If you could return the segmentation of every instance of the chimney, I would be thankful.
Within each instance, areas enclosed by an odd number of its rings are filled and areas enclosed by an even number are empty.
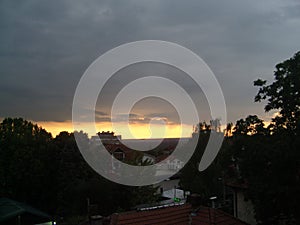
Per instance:
[[[211,203],[211,207],[213,208],[217,208],[215,206],[215,202],[217,198],[216,196],[212,196],[214,197],[210,197]]]

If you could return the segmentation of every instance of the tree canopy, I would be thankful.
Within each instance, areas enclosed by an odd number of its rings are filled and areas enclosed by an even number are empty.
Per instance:
[[[270,125],[266,127],[261,119],[256,116],[249,116],[245,119],[237,121],[234,131],[234,145],[232,146],[235,157],[238,161],[239,167],[243,181],[248,184],[248,188],[246,192],[254,204],[257,222],[264,224],[277,224],[282,223],[295,224],[299,224],[300,207],[298,205],[300,198],[300,150],[300,89],[300,51],[291,58],[283,62],[276,65],[276,69],[274,73],[274,82],[268,85],[266,81],[259,79],[253,83],[260,88],[255,98],[256,103],[266,99],[265,111],[276,110],[277,114],[272,120]]]
[[[30,204],[59,218],[64,217],[67,224],[78,224],[78,218],[86,218],[87,212],[87,199],[89,199],[91,204],[98,206],[98,213],[105,216],[117,211],[128,210],[135,205],[145,203],[151,203],[156,200],[155,194],[157,190],[153,186],[145,187],[131,187],[117,184],[109,181],[102,177],[92,170],[84,160],[78,149],[74,136],[74,133],[62,132],[54,138],[45,130],[37,125],[25,120],[21,118],[5,118],[0,125],[0,196],[7,197]],[[79,134],[88,146],[89,142],[87,135],[81,132]],[[75,215],[76,220],[72,220]]]
[[[268,85],[267,85],[265,80],[257,79],[259,80],[254,81],[254,85],[260,87],[259,91],[255,98],[255,102],[259,102],[263,100],[267,100],[267,104],[265,105],[265,109],[267,112],[271,110],[278,110],[278,114],[273,120],[275,127],[279,132],[286,131],[299,134],[300,118],[300,56],[300,52],[297,52],[293,57],[283,62],[276,65],[276,69],[274,73],[274,82]]]
[[[197,170],[198,165],[206,145],[211,130],[209,125],[204,122],[196,126],[195,130],[199,135],[199,142],[196,150],[191,160],[187,164],[183,170],[183,175],[181,181],[182,186],[187,189],[201,194],[206,200],[210,195],[215,195],[222,199],[222,194],[220,188],[221,184],[215,181],[221,177],[228,182],[233,182],[247,187],[244,194],[247,198],[251,200],[254,206],[255,214],[258,224],[300,224],[300,207],[298,206],[300,201],[300,100],[300,51],[290,59],[276,65],[276,69],[274,73],[274,81],[270,84],[263,80],[259,79],[254,82],[254,85],[260,87],[255,98],[255,102],[266,101],[265,110],[268,112],[272,110],[277,113],[268,127],[265,122],[256,115],[250,115],[245,118],[237,120],[235,124],[229,123],[225,129],[225,138],[221,149],[216,159],[207,170],[201,173]]]

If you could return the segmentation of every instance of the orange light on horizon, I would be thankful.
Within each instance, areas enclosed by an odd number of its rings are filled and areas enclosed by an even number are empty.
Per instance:
[[[74,132],[73,126],[71,121],[60,122],[50,121],[35,121],[33,122],[38,124],[38,126],[39,126],[46,130],[46,131],[51,133],[53,137],[54,137],[60,133],[60,132],[65,131],[70,132],[68,133]]]
[[[128,125],[124,123],[115,124],[114,130],[110,122],[102,122],[96,124],[96,128],[98,132],[105,131],[114,131],[117,135],[121,135],[123,139],[137,139],[160,138],[171,138],[186,137],[190,137],[192,132],[192,125],[169,124],[165,125],[155,124],[132,124]],[[74,132],[72,121],[59,122],[49,121],[33,121],[39,126],[45,129],[52,134],[53,138],[54,137],[63,131]],[[87,124],[83,124],[83,132],[87,133],[90,137],[96,135],[92,132],[87,130]]]

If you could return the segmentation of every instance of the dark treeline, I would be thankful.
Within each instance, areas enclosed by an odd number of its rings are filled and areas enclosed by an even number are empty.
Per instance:
[[[150,187],[132,187],[116,184],[105,179],[92,170],[84,160],[78,149],[73,133],[62,132],[54,138],[45,130],[21,118],[5,118],[0,125],[0,196],[10,198],[27,203],[51,214],[55,217],[62,217],[71,219],[76,215],[75,220],[81,216],[86,218],[87,212],[87,200],[89,197],[90,203],[98,205],[98,212],[102,215],[108,215],[114,212],[128,210],[135,205],[143,203],[150,203],[156,200],[154,194],[157,189]],[[80,135],[88,141],[88,137],[82,132]],[[69,220],[68,224],[73,223]]]

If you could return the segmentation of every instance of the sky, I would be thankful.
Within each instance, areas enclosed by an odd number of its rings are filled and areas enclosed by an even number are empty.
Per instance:
[[[95,59],[109,50],[125,43],[142,40],[161,40],[177,43],[195,52],[206,62],[216,76],[224,94],[227,110],[227,120],[233,122],[250,114],[255,114],[268,121],[271,115],[264,112],[263,103],[254,103],[253,99],[258,89],[252,85],[258,77],[272,82],[275,65],[293,56],[300,48],[300,2],[296,0],[267,0],[263,1],[237,0],[218,1],[214,0],[159,0],[122,0],[100,1],[64,0],[56,1],[34,0],[19,1],[15,0],[0,0],[0,118],[11,117],[22,117],[37,123],[55,135],[63,130],[72,131],[72,101],[78,82],[87,68]],[[156,117],[165,123],[168,137],[175,137],[182,131],[186,137],[191,133],[191,124],[179,125],[178,115],[171,105],[158,99],[144,99],[135,106],[131,114],[131,129],[135,137],[156,137],[162,128],[162,124],[154,122]],[[120,89],[128,76],[136,71],[151,70],[158,74],[162,71],[166,71],[180,81],[181,73],[168,66],[144,64],[135,68],[125,68],[111,80],[110,88],[103,92],[106,101],[97,104],[97,127],[99,131],[112,129],[110,122],[109,101],[113,92]],[[206,102],[202,92],[194,87],[188,79],[182,79],[180,85],[185,86],[201,111],[200,120],[209,120]],[[121,112],[117,123],[119,127],[118,133],[128,138],[122,120]],[[149,121],[151,126],[153,130],[149,130]]]

